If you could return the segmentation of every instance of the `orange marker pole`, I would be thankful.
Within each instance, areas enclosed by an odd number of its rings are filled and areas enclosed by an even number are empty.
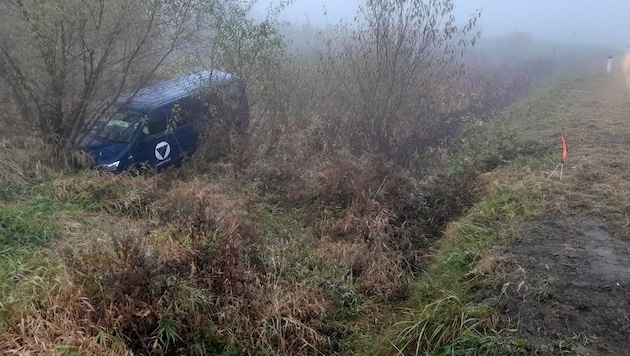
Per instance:
[[[560,169],[560,180],[562,180],[563,174],[563,169],[564,163],[567,158],[568,154],[568,146],[566,138],[563,127],[561,130],[562,150],[562,154],[560,163],[557,165],[547,179],[548,180],[550,179],[557,170],[559,167]]]
[[[563,174],[563,166],[566,159],[568,155],[568,146],[566,138],[563,127],[562,130],[561,136],[562,142],[562,146],[563,146],[561,163],[560,170],[560,180],[562,180]]]

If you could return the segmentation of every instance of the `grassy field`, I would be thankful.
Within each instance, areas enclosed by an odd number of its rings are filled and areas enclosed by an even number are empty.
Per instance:
[[[488,116],[475,118],[456,140],[417,158],[416,168],[405,170],[374,158],[338,153],[297,168],[262,161],[235,175],[230,164],[213,162],[200,173],[191,164],[153,176],[108,175],[90,171],[67,175],[55,171],[43,164],[38,143],[5,137],[0,143],[0,350],[6,354],[116,355],[127,354],[203,354],[478,355],[586,353],[618,354],[630,346],[621,333],[629,331],[629,307],[623,300],[628,291],[630,229],[627,145],[630,132],[625,122],[629,107],[624,77],[616,71],[610,77],[591,68],[563,77],[514,104]],[[548,178],[560,159],[562,126],[566,130],[570,150],[561,181],[558,173]]]

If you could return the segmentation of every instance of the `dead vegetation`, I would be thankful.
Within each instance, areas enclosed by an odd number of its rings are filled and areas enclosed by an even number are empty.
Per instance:
[[[89,171],[55,177],[37,172],[37,165],[24,165],[3,186],[3,221],[20,221],[13,230],[30,239],[33,234],[43,234],[55,242],[34,249],[60,258],[35,260],[27,254],[11,255],[2,268],[17,264],[33,264],[33,272],[62,268],[64,280],[51,278],[48,289],[32,289],[24,284],[1,287],[13,296],[31,292],[34,297],[2,306],[2,324],[12,326],[2,331],[2,351],[18,353],[56,351],[97,354],[220,354],[226,352],[294,354],[349,353],[372,348],[379,338],[367,339],[361,336],[367,330],[377,336],[399,318],[390,308],[411,298],[410,282],[427,269],[432,258],[431,248],[448,222],[461,215],[481,197],[488,185],[476,177],[490,166],[503,165],[521,152],[519,143],[507,144],[510,134],[501,134],[506,140],[486,141],[482,132],[469,136],[465,146],[476,151],[478,160],[467,159],[463,148],[433,147],[406,168],[377,155],[355,155],[335,145],[336,137],[303,140],[314,127],[297,133],[282,140],[288,144],[271,153],[262,146],[257,159],[236,169],[231,162],[207,162],[208,155],[194,157],[180,169],[147,176],[113,175]],[[52,214],[42,227],[31,226],[31,221],[10,217],[25,204],[36,214]],[[14,189],[18,186],[36,190],[31,194],[46,198],[33,207],[32,195]],[[479,131],[482,126],[471,125],[468,133]],[[7,143],[6,152],[15,152]]]
[[[531,174],[549,162],[551,133],[521,137],[503,121],[517,121],[554,106],[541,96],[497,114],[497,110],[527,94],[553,71],[552,61],[528,61],[505,68],[471,64],[465,76],[436,76],[418,72],[421,82],[409,81],[402,104],[388,111],[386,87],[375,88],[379,101],[366,94],[352,108],[329,85],[349,76],[360,83],[366,70],[359,54],[350,62],[336,62],[335,73],[318,61],[273,62],[272,85],[252,88],[260,93],[250,129],[222,137],[204,136],[204,146],[180,168],[148,175],[111,175],[92,171],[62,172],[55,170],[41,140],[5,137],[0,140],[0,282],[0,351],[7,353],[112,354],[279,354],[288,355],[402,353],[513,350],[491,336],[501,327],[496,312],[502,305],[493,297],[478,303],[468,293],[491,282],[469,285],[512,265],[516,256],[483,254],[486,244],[510,234],[495,229],[506,224],[511,234],[520,216],[531,216],[539,201],[529,197],[528,182],[539,188],[542,174]],[[587,204],[596,194],[626,196],[613,179],[602,181],[593,161],[572,160],[567,166],[567,181],[547,183],[541,190],[543,197],[563,196],[575,206],[554,201],[549,211],[562,212]],[[627,222],[628,216],[617,204],[604,212]],[[567,194],[563,183],[598,182],[578,187]],[[610,158],[596,156],[621,170],[626,166]],[[273,77],[274,73],[296,79],[290,82]],[[544,290],[534,294],[544,300]]]

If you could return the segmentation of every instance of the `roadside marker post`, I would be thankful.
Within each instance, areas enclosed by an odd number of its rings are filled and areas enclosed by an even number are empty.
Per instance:
[[[607,74],[610,75],[611,73],[612,65],[612,61],[613,57],[612,55],[608,57],[607,66]]]
[[[560,170],[559,174],[560,180],[562,180],[563,174],[563,166],[568,154],[568,147],[566,138],[563,127],[562,129],[561,127],[562,150],[562,157],[560,162],[554,169],[547,179],[548,180],[552,177],[555,172],[560,168]]]

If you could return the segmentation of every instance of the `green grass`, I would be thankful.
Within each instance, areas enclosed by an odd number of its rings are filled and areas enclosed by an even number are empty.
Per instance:
[[[466,302],[457,296],[447,291],[442,291],[443,296],[425,305],[421,310],[409,309],[407,313],[408,320],[398,323],[396,327],[402,328],[393,344],[397,352],[404,354],[427,354],[431,355],[450,354],[454,352],[461,354],[461,348],[475,340],[480,340],[483,336],[482,332],[486,330],[492,330],[496,324],[495,312],[492,305],[486,305],[470,302]],[[475,347],[481,346],[477,341]]]
[[[0,330],[8,326],[15,326],[23,316],[32,314],[34,310],[45,308],[50,293],[59,289],[65,274],[61,261],[50,256],[48,251],[39,249],[31,250],[12,251],[0,257]],[[3,335],[0,331],[0,339]]]
[[[44,311],[51,296],[68,286],[63,261],[56,257],[58,252],[53,252],[48,248],[48,244],[62,237],[66,222],[70,219],[74,219],[89,216],[89,211],[83,204],[62,202],[56,196],[48,183],[26,186],[3,183],[0,186],[0,325],[13,326],[22,318],[29,315],[35,317],[38,311]]]
[[[434,251],[434,260],[429,270],[414,284],[405,319],[396,324],[394,329],[398,331],[393,345],[401,354],[421,355],[466,354],[471,345],[491,349],[501,346],[496,338],[499,299],[491,299],[480,302],[474,300],[475,291],[484,285],[483,276],[478,276],[471,272],[489,247],[495,243],[510,237],[514,230],[527,218],[537,214],[541,205],[540,196],[529,187],[516,185],[502,185],[469,211],[466,216],[450,225],[443,240],[438,243]]]
[[[12,201],[26,194],[25,187],[5,182],[0,182],[0,201]]]
[[[38,246],[50,241],[58,234],[60,227],[56,219],[57,208],[53,200],[44,196],[38,196],[30,200],[4,206],[0,206],[0,247],[9,248],[20,246]]]

